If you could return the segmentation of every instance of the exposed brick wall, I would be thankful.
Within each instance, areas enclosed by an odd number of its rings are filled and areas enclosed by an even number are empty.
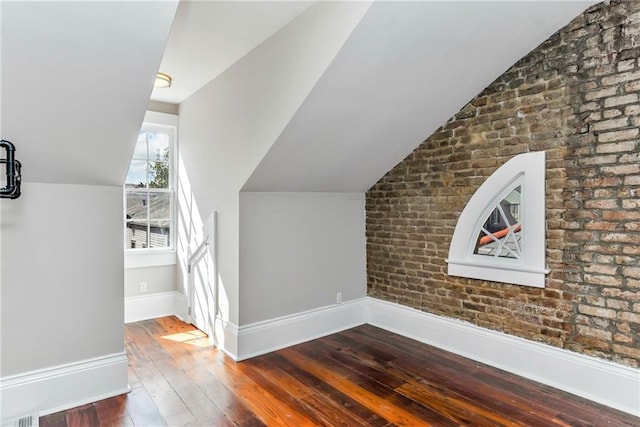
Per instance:
[[[635,367],[640,366],[640,136],[640,2],[617,0],[593,6],[508,70],[416,149],[367,192],[367,266],[369,295],[437,314],[462,319],[484,327]],[[501,165],[518,153],[546,150],[547,263],[551,271],[542,289],[447,276],[445,261],[457,219],[475,190]]]

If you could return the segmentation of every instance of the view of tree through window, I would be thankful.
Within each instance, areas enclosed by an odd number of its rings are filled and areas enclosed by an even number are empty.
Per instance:
[[[171,154],[172,142],[170,133],[156,132],[143,129],[139,135],[126,179],[125,186],[126,221],[126,230],[125,247],[128,249],[167,248],[171,246],[171,233],[173,194],[171,175]]]

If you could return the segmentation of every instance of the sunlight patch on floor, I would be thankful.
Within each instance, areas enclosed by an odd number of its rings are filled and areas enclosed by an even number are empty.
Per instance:
[[[210,341],[208,336],[203,332],[199,330],[192,330],[194,331],[182,332],[163,336],[160,338],[178,342],[193,345],[199,347],[212,347],[213,345]]]

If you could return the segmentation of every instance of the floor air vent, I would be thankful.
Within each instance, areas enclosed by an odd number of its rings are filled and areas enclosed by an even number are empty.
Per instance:
[[[39,418],[38,414],[32,414],[34,415],[29,415],[16,419],[12,421],[7,421],[4,423],[2,423],[2,427],[39,427]]]

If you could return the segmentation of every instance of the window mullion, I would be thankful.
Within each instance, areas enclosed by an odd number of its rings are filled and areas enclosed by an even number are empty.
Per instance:
[[[125,201],[125,226],[126,246],[129,250],[133,247],[142,248],[143,244],[148,249],[173,249],[174,245],[173,237],[175,233],[175,190],[176,180],[174,174],[176,168],[175,164],[177,156],[176,152],[175,129],[170,126],[156,125],[144,122],[138,141],[138,151],[132,157],[132,163],[124,189]],[[137,176],[144,177],[144,185],[140,186],[136,185],[138,181],[135,177],[138,169],[141,173]],[[137,228],[140,235],[131,236]],[[141,166],[144,161],[144,172]],[[144,231],[145,237],[141,235]]]
[[[449,247],[448,275],[538,287],[545,287],[545,276],[549,271],[545,265],[545,152],[535,152],[518,155],[508,161],[492,174],[475,192],[459,216]]]

